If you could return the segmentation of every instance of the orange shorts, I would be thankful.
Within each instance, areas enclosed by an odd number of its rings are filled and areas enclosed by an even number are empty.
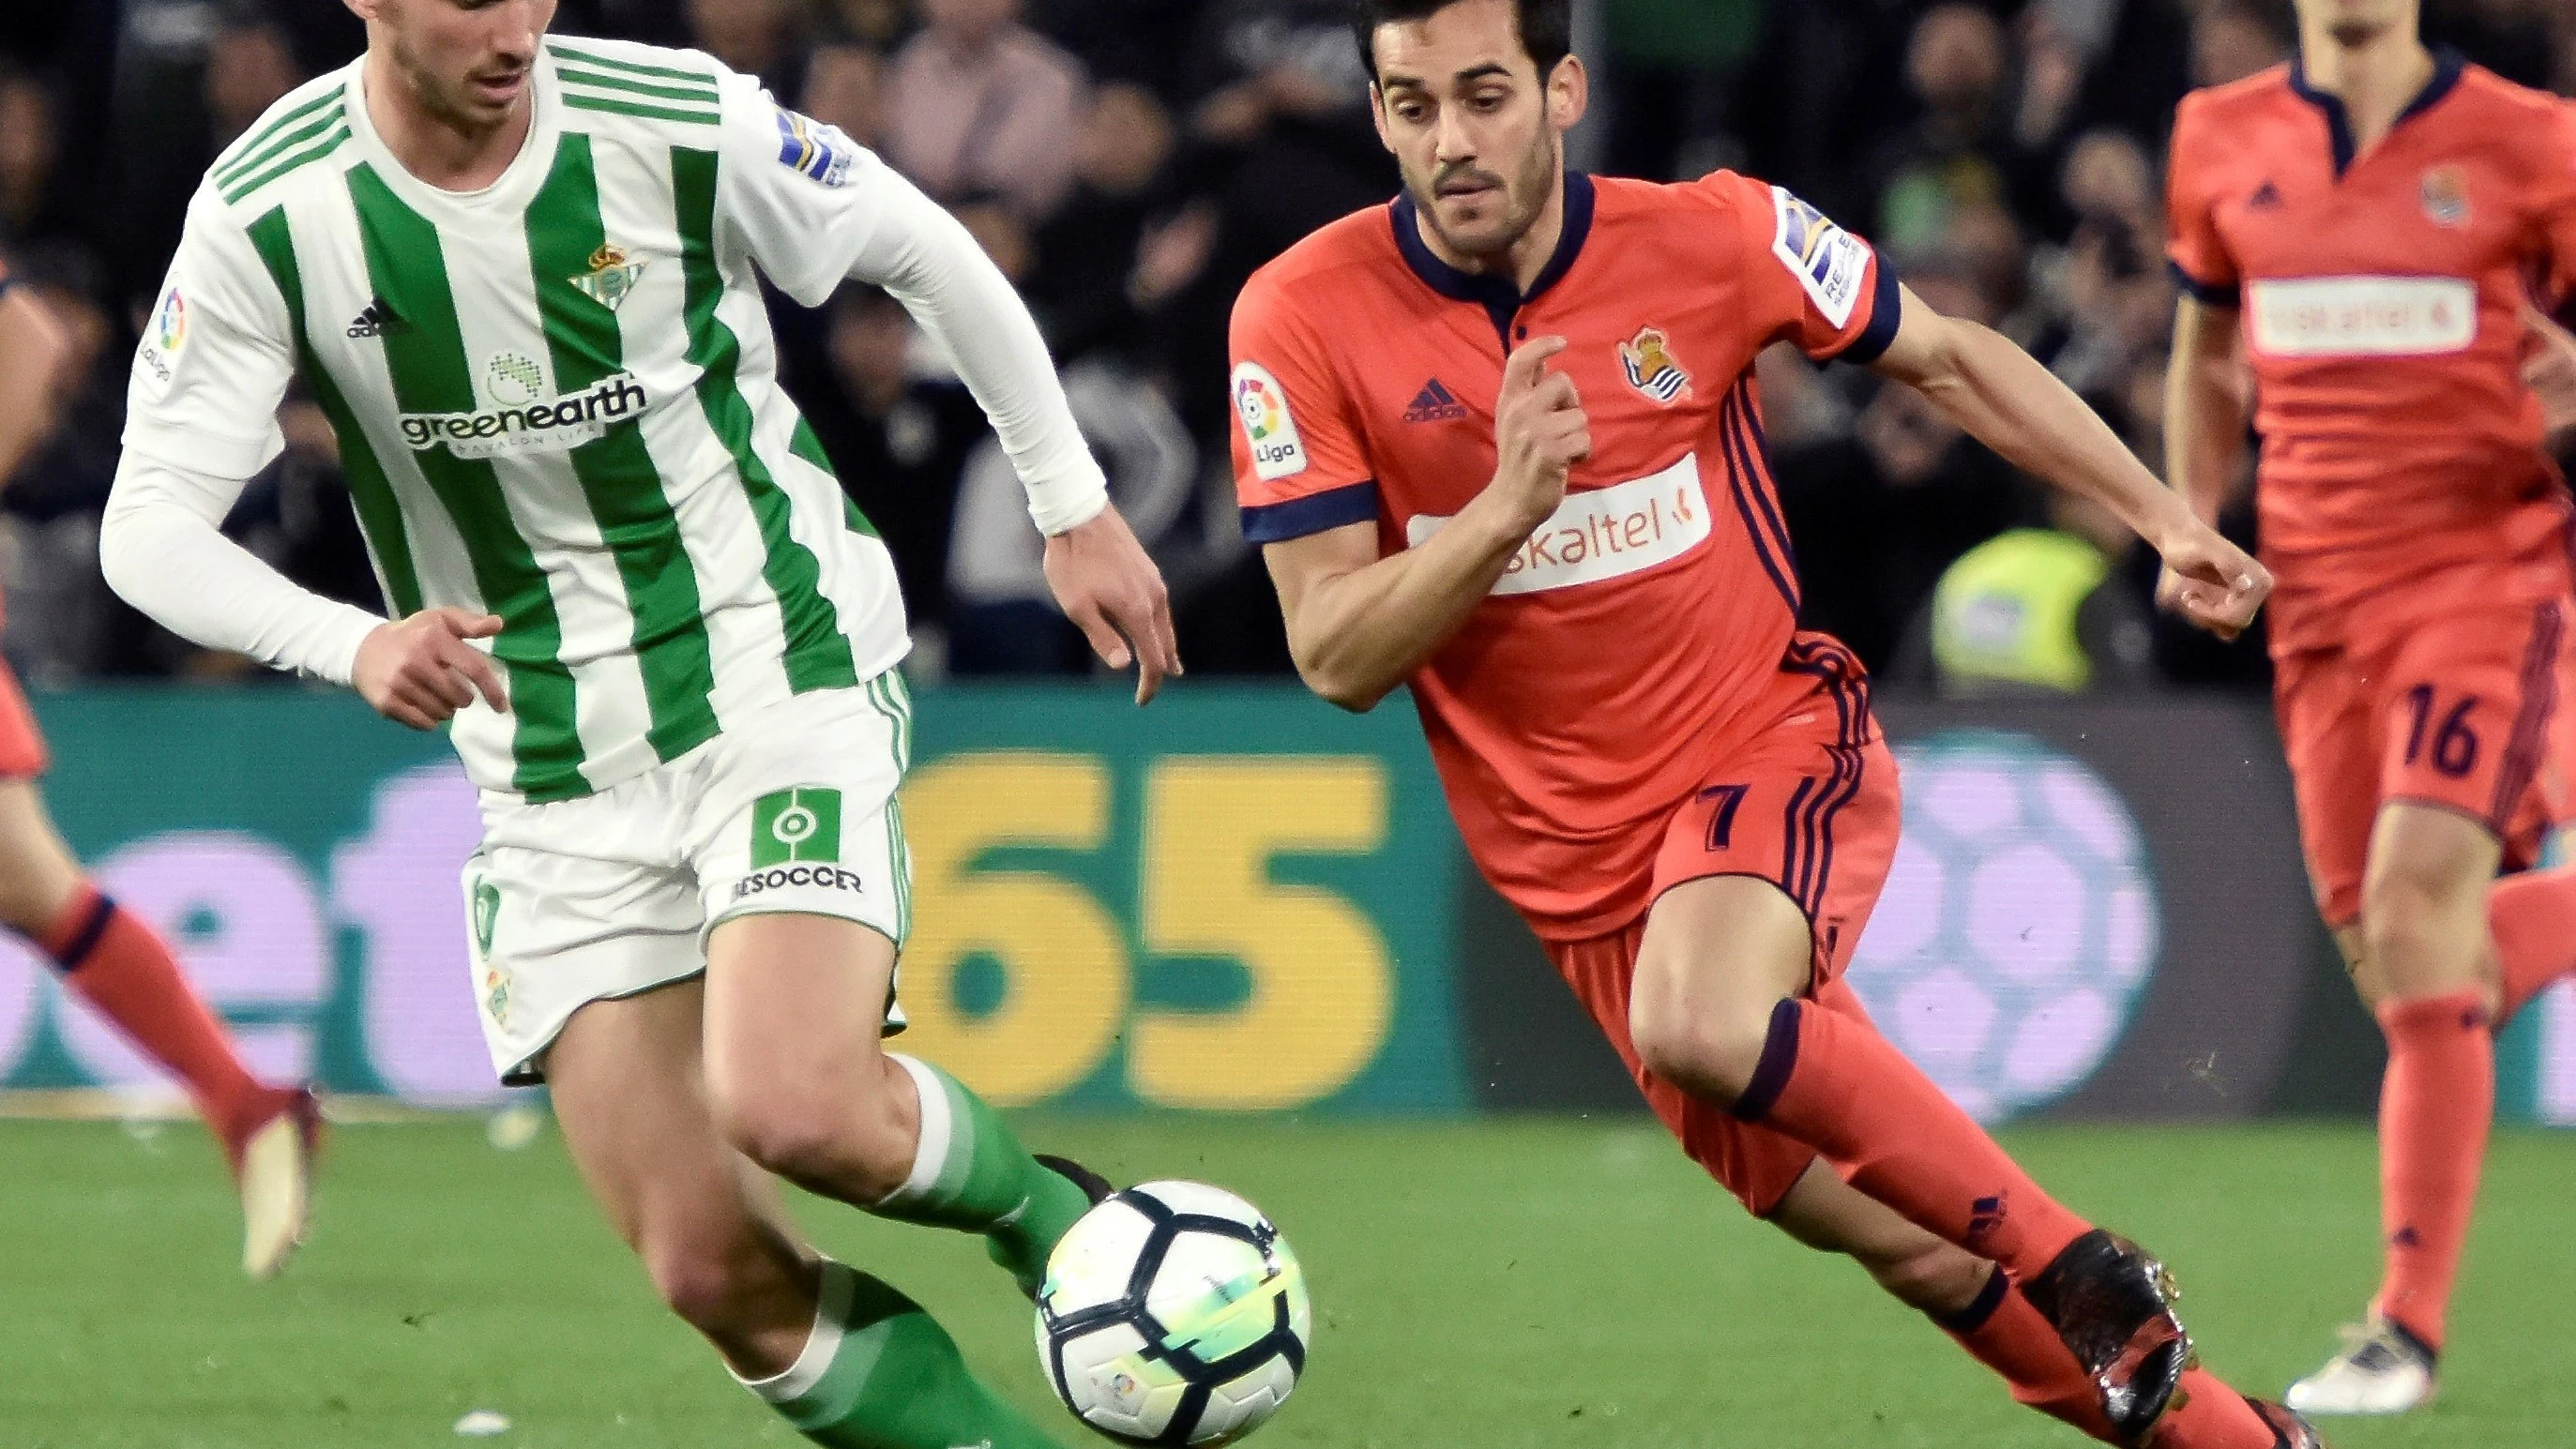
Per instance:
[[[2386,643],[2286,651],[2275,659],[2275,708],[2294,782],[2305,853],[2316,898],[2327,924],[2338,928],[2359,919],[2369,838],[2381,805],[2402,800],[2451,810],[2482,823],[2505,843],[2509,863],[2530,864],[2549,829],[2570,820],[2564,769],[2569,760],[2576,653],[2569,637],[2576,613],[2565,598],[2526,602],[2449,594],[2445,606],[2385,632]]]
[[[42,735],[12,671],[0,662],[0,779],[33,779],[44,775],[49,763],[49,757]]]
[[[1842,714],[1829,704],[1762,735],[1663,823],[1653,885],[1654,896],[1690,880],[1730,874],[1770,880],[1799,905],[1812,923],[1815,955],[1808,996],[1820,1006],[1866,1020],[1866,1012],[1841,977],[1888,876],[1898,842],[1900,815],[1896,764],[1860,699]],[[1812,1148],[1694,1098],[1643,1069],[1629,1033],[1629,1003],[1635,966],[1652,911],[1619,931],[1583,941],[1548,943],[1549,956],[1619,1055],[1654,1111],[1689,1154],[1758,1216],[1771,1215],[1814,1158]]]

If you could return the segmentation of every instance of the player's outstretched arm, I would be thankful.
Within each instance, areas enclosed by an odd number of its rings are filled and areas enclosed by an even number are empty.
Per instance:
[[[2250,380],[2238,351],[2239,315],[2235,308],[2215,307],[2186,294],[2178,303],[2166,388],[2165,452],[2168,483],[2197,519],[2214,526],[2243,467],[2249,415]],[[2159,576],[2158,601],[2166,608],[2185,613],[2191,582],[2169,567]]]
[[[1281,600],[1293,658],[1304,681],[1321,697],[1354,713],[1373,709],[1450,638],[1491,590],[1535,531],[1562,502],[1570,468],[1591,454],[1588,423],[1572,381],[1546,363],[1566,346],[1563,338],[1546,336],[1524,344],[1507,362],[1497,406],[1498,472],[1478,496],[1422,545],[1381,559],[1374,523],[1353,524],[1265,547],[1265,557]]]
[[[1041,333],[1023,302],[963,225],[901,177],[877,167],[860,183],[872,191],[872,230],[849,275],[886,288],[946,350],[993,426],[1029,495],[1032,518],[1046,538],[1044,569],[1059,604],[1111,668],[1138,667],[1137,703],[1147,703],[1181,667],[1165,583],[1156,567],[1108,498],[1105,478],[1078,429]]]
[[[2232,637],[2249,626],[2273,586],[2268,571],[2202,521],[2133,456],[2113,431],[2061,381],[2012,342],[1984,326],[1940,314],[1907,289],[1896,337],[1873,369],[1918,389],[1958,425],[2025,472],[2106,505],[2154,548],[2181,582],[2171,602],[2187,619],[2223,637]]]
[[[53,424],[52,390],[66,344],[58,326],[33,295],[0,279],[0,357],[7,361],[0,369],[0,484],[5,484],[50,432]]]

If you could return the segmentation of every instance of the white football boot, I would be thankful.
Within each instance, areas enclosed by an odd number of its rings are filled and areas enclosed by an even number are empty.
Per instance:
[[[2286,1405],[2303,1416],[2402,1415],[2427,1404],[2435,1394],[2435,1354],[2401,1326],[2374,1315],[2369,1323],[2343,1326],[2344,1348],[2318,1370],[2289,1387]]]
[[[278,1111],[246,1136],[233,1164],[244,1213],[244,1271],[255,1280],[275,1277],[305,1237],[309,1220],[313,1165],[319,1149],[322,1123],[318,1105],[310,1090],[297,1090],[283,1100]]]

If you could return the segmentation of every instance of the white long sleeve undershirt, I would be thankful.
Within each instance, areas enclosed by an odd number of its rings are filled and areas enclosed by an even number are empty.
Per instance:
[[[348,686],[360,643],[383,620],[363,609],[308,592],[220,532],[222,523],[240,497],[247,480],[222,480],[159,463],[128,449],[123,456],[101,526],[101,565],[110,586],[131,605],[202,646],[241,653],[268,665]]]

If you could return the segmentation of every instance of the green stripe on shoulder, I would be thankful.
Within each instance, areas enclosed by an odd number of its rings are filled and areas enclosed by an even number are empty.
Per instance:
[[[334,104],[302,124],[281,134],[255,152],[246,155],[235,165],[219,168],[213,173],[219,187],[230,187],[262,171],[279,157],[340,126],[345,120],[345,106]]]
[[[240,165],[255,152],[266,146],[274,138],[323,107],[342,100],[346,89],[344,84],[330,87],[265,125],[247,134],[219,155],[211,169],[221,179],[223,173]]]
[[[649,98],[709,107],[721,105],[719,95],[713,86],[697,87],[648,82],[603,71],[586,70],[567,65],[559,65],[556,71],[557,78],[568,87],[609,92],[617,96]]]
[[[226,203],[237,203],[272,183],[309,164],[327,157],[352,138],[344,121],[310,145],[288,154],[267,169],[220,191]]]
[[[548,39],[547,48],[561,60],[607,68],[639,76],[694,82],[712,88],[718,83],[715,73],[708,70],[684,69],[640,63],[567,43],[560,39]]]
[[[658,120],[694,124],[712,127],[721,124],[721,113],[715,110],[690,110],[618,100],[579,92],[567,88],[562,95],[568,108]]]

